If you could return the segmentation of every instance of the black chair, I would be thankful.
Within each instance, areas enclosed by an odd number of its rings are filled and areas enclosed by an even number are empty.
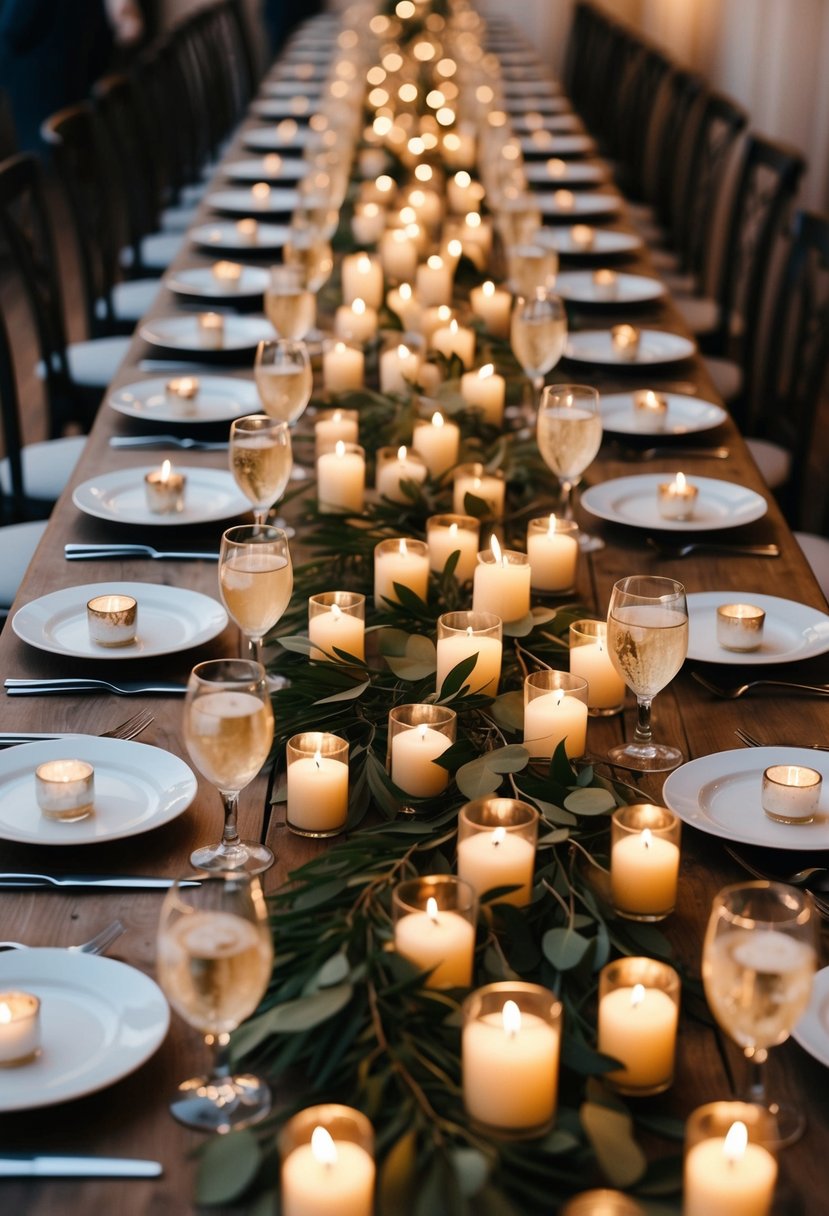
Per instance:
[[[618,132],[617,146],[618,152],[617,180],[628,198],[634,200],[648,199],[645,176],[645,171],[649,137],[652,125],[661,119],[657,104],[663,84],[671,73],[671,63],[661,51],[643,43],[631,49],[615,109]]]
[[[8,95],[4,90],[0,89],[0,160],[4,160],[18,151],[18,144],[14,121]]]

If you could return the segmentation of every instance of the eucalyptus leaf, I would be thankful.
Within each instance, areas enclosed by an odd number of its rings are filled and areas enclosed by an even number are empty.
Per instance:
[[[523,693],[518,691],[512,691],[501,694],[495,698],[490,711],[495,722],[504,730],[517,733],[523,731],[524,712]]]
[[[331,956],[323,965],[318,972],[313,982],[314,987],[320,989],[327,988],[340,983],[348,977],[350,972],[349,960],[345,953],[340,952]]]
[[[259,1145],[252,1132],[243,1130],[222,1136],[215,1136],[206,1143],[199,1160],[196,1177],[196,1198],[198,1203],[207,1206],[220,1206],[231,1202],[243,1195],[258,1173],[262,1157]]]
[[[466,1198],[473,1198],[482,1189],[490,1174],[490,1163],[486,1156],[478,1150],[473,1148],[456,1148],[451,1151],[450,1157],[461,1192]]]
[[[284,650],[306,656],[310,656],[312,650],[316,649],[307,636],[297,635],[293,636],[285,636],[277,638],[278,643]]]
[[[576,816],[570,812],[551,803],[539,799],[533,798],[532,800],[538,808],[540,812],[547,821],[561,826],[572,827],[577,825],[578,821]]]
[[[400,678],[412,681],[423,679],[433,674],[436,670],[436,646],[430,638],[420,635],[409,635],[404,653],[400,655],[385,654],[385,660],[392,672]]]
[[[352,984],[340,984],[307,996],[283,1003],[248,1021],[233,1035],[233,1056],[237,1059],[247,1054],[270,1035],[289,1034],[306,1031],[339,1013],[349,1002],[353,994]]]
[[[593,788],[580,788],[572,791],[565,800],[565,808],[577,815],[588,816],[594,816],[606,814],[616,806],[615,799],[607,791]]]
[[[645,1156],[632,1134],[632,1122],[629,1114],[587,1101],[580,1109],[581,1122],[596,1154],[600,1167],[611,1185],[623,1189],[634,1186],[644,1174],[647,1166]]]
[[[558,971],[567,971],[577,967],[584,957],[591,944],[590,940],[584,937],[570,927],[562,927],[549,929],[544,935],[542,941],[542,948],[547,959]]]
[[[321,705],[334,702],[355,700],[361,697],[366,690],[370,687],[371,681],[367,679],[349,688],[345,689],[329,696],[319,699],[314,702],[315,705]]]
[[[416,1176],[415,1172],[417,1140],[416,1132],[411,1128],[396,1141],[386,1155],[380,1171],[378,1203],[380,1216],[396,1216],[407,1210]]]
[[[535,623],[532,612],[529,612],[523,617],[515,621],[503,622],[503,633],[505,637],[524,637],[531,633],[534,627]]]

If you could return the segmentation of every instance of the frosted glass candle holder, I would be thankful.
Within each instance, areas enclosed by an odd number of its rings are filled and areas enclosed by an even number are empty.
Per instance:
[[[762,643],[765,615],[764,610],[746,603],[734,603],[718,606],[717,611],[716,636],[719,645],[725,649],[736,652],[751,652],[759,649]]]
[[[780,764],[766,768],[763,774],[761,796],[764,812],[770,819],[787,824],[807,824],[812,822],[819,807],[822,785],[822,776],[818,771],[806,766]]]
[[[635,804],[618,808],[613,814],[611,822],[611,898],[617,914],[628,919],[643,921],[660,921],[673,912],[676,902],[680,855],[681,823],[677,816],[661,806],[650,804]]]
[[[462,807],[458,819],[458,849],[457,868],[459,876],[475,888],[480,898],[496,888],[511,887],[516,888],[500,896],[497,901],[520,907],[529,904],[531,898],[538,830],[539,812],[529,804],[513,798],[487,797],[471,801]]]
[[[427,988],[469,987],[472,981],[478,902],[474,889],[467,883],[453,875],[433,875],[404,881],[395,887],[392,894],[392,906],[395,951],[407,959],[420,970],[429,973],[424,982]]]
[[[105,648],[115,649],[133,644],[136,638],[138,606],[134,597],[115,593],[96,596],[87,602],[87,618],[90,641],[95,645]]]
[[[41,1002],[37,996],[23,991],[0,992],[0,1068],[15,1067],[31,1062],[40,1054],[41,1042],[40,1015]]]
[[[348,812],[348,741],[330,733],[311,731],[294,735],[287,743],[287,791],[286,826],[297,835],[319,838],[336,835],[344,829]]]
[[[396,706],[389,712],[388,731],[387,768],[394,784],[405,793],[415,797],[437,797],[449,784],[449,771],[434,762],[456,741],[457,713],[447,706],[425,703]]]
[[[680,992],[680,983],[678,973],[668,965],[649,958],[626,957],[607,964],[601,971],[599,984],[598,1051],[619,1061],[623,1067],[605,1074],[603,1079],[621,1093],[636,1096],[654,1095],[668,1089],[673,1079]]]
[[[88,817],[93,810],[94,798],[94,767],[87,762],[79,759],[56,759],[41,763],[35,770],[35,788],[36,800],[43,815],[48,819],[66,822],[74,822]]]

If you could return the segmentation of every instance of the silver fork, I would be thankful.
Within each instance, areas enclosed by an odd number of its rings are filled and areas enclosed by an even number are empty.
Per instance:
[[[116,919],[87,942],[68,947],[68,952],[98,955],[104,953],[125,931],[125,927],[120,919]],[[8,941],[1,941],[0,949],[4,950],[32,948],[23,943]]]
[[[734,732],[739,739],[749,747],[759,747],[772,746],[763,742],[748,732],[741,728],[737,728]],[[811,750],[822,751],[829,751],[829,745],[813,744],[804,745],[802,744],[791,745],[794,746],[804,746]]]
[[[822,696],[829,696],[829,685],[812,685],[790,681],[767,679],[760,679],[747,682],[742,684],[726,687],[712,683],[695,670],[691,674],[693,679],[713,694],[727,700],[733,700],[741,697],[751,690],[758,687],[769,687],[782,688]]]
[[[188,450],[215,451],[226,451],[230,448],[228,441],[209,441],[164,434],[166,435],[134,436],[114,436],[109,441],[111,448],[133,448],[137,449],[173,447]]]
[[[727,460],[730,456],[730,450],[725,446],[707,448],[701,447],[675,447],[662,446],[641,449],[622,447],[616,448],[614,454],[618,454],[623,459],[629,462],[645,462],[658,458],[673,459],[696,458],[720,460]]]
[[[111,558],[146,557],[155,560],[195,560],[218,561],[219,557],[218,552],[183,551],[160,551],[149,545],[139,544],[92,544],[68,543],[63,547],[66,560],[87,560]]]
[[[787,876],[779,876],[771,874],[760,869],[727,843],[724,847],[729,856],[751,876],[762,881],[772,881],[781,882],[791,885],[805,885],[814,874],[822,872],[820,867],[810,867]],[[811,895],[818,910],[824,918],[829,918],[829,900],[810,890]]]
[[[101,732],[100,737],[107,737],[125,740],[132,740],[145,730],[152,722],[154,718],[150,710],[145,708],[139,711],[120,724],[108,731]],[[68,732],[45,733],[29,732],[6,732],[0,731],[0,747],[13,746],[26,743],[46,741],[65,738]]]
[[[106,690],[116,695],[162,694],[175,695],[185,695],[186,685],[160,681],[156,682],[142,681],[126,681],[118,684],[98,678],[82,678],[31,679],[7,678],[4,683],[6,694],[12,696],[44,695],[95,692],[101,690]]]

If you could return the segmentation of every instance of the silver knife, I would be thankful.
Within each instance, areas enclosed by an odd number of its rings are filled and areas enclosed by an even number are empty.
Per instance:
[[[148,436],[111,436],[109,443],[112,448],[128,449],[132,448],[137,449],[170,447],[188,450],[215,451],[229,451],[229,441],[208,441],[170,435],[152,435]]]
[[[109,558],[136,558],[145,557],[155,560],[198,560],[219,561],[219,552],[181,551],[160,551],[148,545],[128,544],[92,544],[68,543],[63,547],[66,560],[87,560]]]
[[[117,695],[148,694],[161,694],[184,695],[186,691],[186,685],[159,681],[123,681],[115,683],[95,678],[85,679],[79,678],[32,679],[9,678],[3,683],[8,696],[27,695],[94,692],[102,690],[109,691]]]
[[[15,1153],[2,1153],[0,1157],[0,1177],[30,1177],[147,1178],[160,1177],[164,1171],[161,1163],[153,1160],[97,1156]]]
[[[171,888],[177,880],[173,878],[163,877],[119,875],[66,875],[56,876],[44,874],[14,873],[0,873],[0,889],[79,889],[84,888],[99,889],[166,890]],[[179,884],[184,887],[200,886],[200,879],[184,879]]]
[[[50,733],[16,732],[0,732],[0,747],[14,746],[31,742],[39,742],[66,739],[74,737],[72,732]]]

